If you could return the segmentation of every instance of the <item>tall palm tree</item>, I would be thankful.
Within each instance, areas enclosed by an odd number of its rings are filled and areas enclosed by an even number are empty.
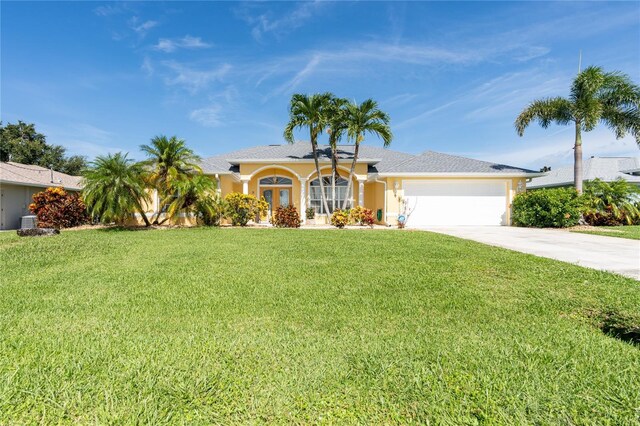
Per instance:
[[[361,143],[367,133],[377,136],[382,139],[384,148],[389,146],[393,138],[393,135],[389,125],[390,118],[387,114],[378,108],[378,103],[371,99],[367,99],[359,105],[355,103],[350,103],[346,106],[345,123],[348,137],[354,141],[354,152],[348,182],[346,196],[343,203],[342,209],[346,209],[351,190],[353,177]]]
[[[150,145],[141,145],[140,149],[147,155],[148,159],[143,162],[148,171],[147,179],[148,183],[158,191],[160,203],[157,210],[154,223],[158,223],[159,216],[171,201],[176,193],[176,183],[189,178],[193,173],[201,173],[202,171],[198,164],[199,158],[191,149],[187,147],[185,141],[174,136],[170,138],[161,135],[153,138]]]
[[[592,130],[601,122],[607,125],[615,134],[618,139],[623,137],[629,132],[640,145],[640,88],[632,82],[627,75],[617,72],[604,72],[600,67],[590,66],[578,74],[572,84],[569,98],[558,97],[535,100],[526,108],[522,111],[515,121],[516,130],[519,136],[523,136],[525,130],[532,121],[537,121],[543,128],[547,128],[552,122],[561,125],[573,124],[575,128],[574,161],[574,181],[577,192],[582,193],[583,186],[582,155],[582,132],[588,132]]]
[[[326,121],[328,125],[327,132],[330,135],[328,140],[331,153],[331,161],[332,179],[331,177],[332,212],[336,207],[336,181],[339,176],[338,171],[338,159],[337,146],[344,135],[346,131],[346,121],[345,117],[346,113],[345,109],[349,101],[343,98],[331,97],[325,106],[324,111]]]
[[[127,158],[127,154],[118,153],[111,155],[99,156],[92,162],[84,173],[83,182],[83,199],[91,216],[102,222],[111,222],[122,223],[135,212],[139,212],[147,227],[151,225],[142,205],[150,202],[150,198],[146,188],[143,176],[144,170],[142,165]]]
[[[294,143],[293,131],[297,128],[309,128],[310,141],[320,188],[321,198],[325,211],[330,212],[326,195],[324,191],[324,185],[319,165],[317,139],[327,125],[325,113],[323,111],[328,102],[333,96],[329,93],[311,95],[301,94],[294,94],[291,99],[289,110],[289,121],[284,130],[284,138],[290,144]]]

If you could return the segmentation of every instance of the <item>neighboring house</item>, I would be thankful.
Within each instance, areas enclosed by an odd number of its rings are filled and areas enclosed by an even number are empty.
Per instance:
[[[338,207],[347,196],[350,206],[360,205],[373,210],[379,224],[395,225],[400,215],[407,217],[407,227],[438,225],[510,225],[511,201],[516,193],[525,190],[527,180],[544,174],[536,171],[429,151],[419,155],[414,155],[366,145],[361,146],[354,176],[351,194],[347,195],[347,181],[353,153],[353,145],[340,145],[339,150],[339,175],[336,193]],[[215,178],[222,196],[232,192],[240,192],[266,198],[272,212],[277,206],[293,204],[299,211],[303,220],[306,208],[313,207],[320,223],[328,221],[320,198],[319,183],[310,146],[306,141],[293,144],[260,146],[240,150],[202,160],[201,166],[204,173]],[[330,149],[322,144],[319,148],[321,171],[331,207],[330,164]]]
[[[77,176],[72,176],[34,165],[27,165],[11,162],[0,162],[0,230],[13,229],[19,229],[21,217],[32,213],[27,209],[34,194],[42,191],[48,187],[62,187],[69,191],[79,191],[81,187],[81,178]]]
[[[593,156],[583,161],[583,181],[591,181],[597,178],[604,181],[609,182],[621,178],[640,186],[640,157],[597,157]],[[535,178],[527,187],[532,189],[570,186],[574,185],[574,164],[559,167],[550,171],[544,176]]]

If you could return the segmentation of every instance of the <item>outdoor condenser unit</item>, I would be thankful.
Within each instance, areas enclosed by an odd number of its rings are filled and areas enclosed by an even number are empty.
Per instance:
[[[24,229],[29,229],[36,228],[37,226],[37,216],[33,215],[30,215],[26,216],[22,216],[21,219],[21,228]]]

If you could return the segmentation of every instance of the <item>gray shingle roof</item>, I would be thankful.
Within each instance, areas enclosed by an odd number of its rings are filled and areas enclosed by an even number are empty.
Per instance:
[[[399,164],[395,164],[389,172],[394,173],[499,173],[511,174],[516,173],[536,173],[535,171],[506,165],[493,163],[479,160],[431,151],[427,151],[422,154],[409,159]]]
[[[359,162],[369,163],[369,174],[384,173],[531,173],[538,173],[530,170],[429,151],[419,155],[414,155],[374,146],[361,145],[359,155]],[[258,146],[203,159],[201,163],[204,172],[211,174],[217,173],[221,174],[237,172],[237,163],[255,161],[278,161],[289,162],[313,160],[309,142],[297,142],[290,145],[274,145]],[[340,160],[352,160],[354,145],[339,145],[338,155]],[[330,162],[330,150],[328,145],[319,145],[320,161]]]
[[[82,189],[81,176],[73,176],[55,171],[53,171],[53,180],[51,170],[46,168],[34,165],[28,165],[12,162],[0,162],[0,182],[19,184],[29,186],[44,187],[61,186],[67,189],[76,190]]]
[[[640,176],[635,176],[624,172],[640,168],[640,157],[592,157],[583,160],[583,179],[589,181],[598,178],[604,181],[613,181],[619,178],[622,178],[630,182],[640,183]],[[527,186],[529,188],[537,188],[571,185],[574,183],[573,174],[574,166],[572,164],[553,169],[545,176],[533,179]]]

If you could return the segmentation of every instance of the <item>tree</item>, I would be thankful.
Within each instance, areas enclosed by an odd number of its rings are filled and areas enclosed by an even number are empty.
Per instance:
[[[301,94],[294,94],[291,99],[289,110],[289,121],[285,128],[284,135],[285,140],[289,143],[294,143],[293,131],[297,128],[309,128],[310,141],[320,188],[322,202],[326,212],[330,212],[324,188],[324,185],[319,165],[317,139],[327,125],[324,109],[329,101],[334,96],[329,93],[311,95]]]
[[[20,121],[16,124],[9,123],[4,127],[0,121],[0,161],[11,161],[24,164],[29,164],[49,168],[71,175],[79,175],[86,166],[86,158],[77,155],[68,157],[65,155],[66,149],[59,145],[50,145],[46,143],[46,137],[42,134],[37,132],[34,124],[28,124]]]
[[[182,212],[187,213],[198,213],[200,205],[198,201],[208,198],[215,198],[217,195],[215,191],[216,187],[215,183],[210,177],[203,174],[195,174],[186,179],[179,180],[174,182],[173,188],[176,192],[176,195],[171,197],[168,201],[167,210],[167,216],[172,219]]]
[[[147,170],[146,182],[158,191],[160,203],[158,207],[154,221],[155,224],[162,224],[170,217],[168,216],[159,221],[159,217],[178,194],[177,186],[181,181],[190,179],[193,174],[203,172],[197,163],[200,159],[191,149],[187,147],[185,141],[176,137],[156,136],[151,141],[151,145],[143,145],[139,148],[149,157],[143,164]]]
[[[83,198],[90,215],[101,222],[111,222],[122,223],[134,213],[139,213],[147,226],[151,224],[145,213],[143,206],[151,201],[145,185],[143,165],[127,158],[127,154],[117,153],[113,155],[99,156],[90,165],[84,174]]]
[[[577,192],[581,194],[583,189],[582,152],[582,132],[589,132],[602,122],[610,128],[618,139],[630,133],[640,145],[640,88],[632,82],[627,75],[617,72],[604,72],[600,67],[590,66],[578,74],[572,84],[569,98],[558,97],[535,100],[526,108],[522,111],[515,121],[515,127],[519,136],[523,136],[525,130],[532,121],[537,121],[542,128],[547,128],[552,122],[561,125],[573,124],[575,128],[574,159],[574,181]]]
[[[384,148],[389,146],[393,138],[392,132],[389,126],[390,117],[378,108],[377,102],[371,99],[367,99],[359,105],[355,103],[350,103],[346,106],[345,115],[346,130],[348,137],[354,141],[354,152],[348,180],[347,191],[347,195],[343,203],[342,210],[346,209],[351,190],[353,177],[361,143],[364,139],[364,135],[368,133],[377,136],[382,139]]]
[[[325,115],[325,119],[328,125],[327,133],[329,134],[329,145],[331,153],[331,161],[332,177],[331,181],[332,207],[331,211],[335,210],[336,196],[336,181],[339,176],[337,167],[338,161],[337,145],[342,138],[346,130],[346,106],[350,102],[343,98],[332,97],[327,102],[323,111]]]

